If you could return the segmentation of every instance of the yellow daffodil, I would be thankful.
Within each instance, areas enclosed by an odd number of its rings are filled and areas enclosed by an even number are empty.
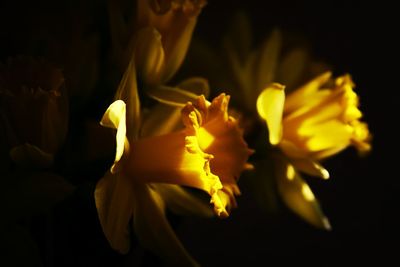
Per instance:
[[[247,167],[246,162],[250,153],[235,120],[227,115],[229,97],[222,95],[210,103],[201,96],[196,104],[188,103],[182,110],[183,129],[168,133],[139,138],[140,118],[140,105],[137,93],[134,60],[132,59],[120,85],[117,95],[118,100],[111,104],[100,123],[104,126],[116,129],[116,150],[115,161],[110,171],[99,182],[96,187],[95,196],[98,213],[103,230],[112,247],[125,254],[129,249],[129,222],[132,217],[135,234],[143,245],[175,265],[196,265],[195,261],[190,257],[174,234],[164,214],[165,206],[171,204],[179,208],[175,199],[188,200],[187,204],[179,203],[189,209],[189,205],[194,204],[194,209],[199,205],[177,186],[187,186],[203,190],[209,194],[216,214],[223,217],[228,215],[228,210],[235,205],[234,195],[240,193],[235,183],[241,171]]]
[[[23,165],[34,165],[40,167],[50,166],[54,155],[63,143],[67,132],[68,112],[68,105],[65,91],[63,75],[60,70],[43,60],[37,60],[27,57],[20,57],[9,60],[8,64],[0,66],[0,127],[6,138],[6,151],[10,151],[10,156],[15,163]]]
[[[366,123],[360,122],[362,114],[358,107],[358,97],[353,90],[354,84],[348,74],[332,80],[331,73],[327,72],[317,77],[298,89],[285,96],[284,86],[277,84],[272,84],[262,91],[257,101],[257,109],[260,117],[266,121],[269,132],[269,142],[273,145],[277,145],[286,156],[286,166],[280,172],[278,185],[286,203],[299,213],[307,220],[316,225],[327,228],[327,219],[322,216],[322,221],[304,211],[298,200],[296,204],[292,195],[287,188],[296,187],[306,201],[314,202],[315,198],[307,185],[297,174],[296,170],[315,176],[328,179],[329,175],[328,171],[320,165],[319,161],[337,153],[353,144],[361,153],[370,150],[370,135]]]
[[[258,47],[253,47],[250,21],[241,13],[233,22],[230,30],[223,40],[223,52],[217,53],[201,42],[194,42],[193,57],[186,62],[199,73],[198,67],[207,67],[200,70],[207,74],[212,85],[225,89],[231,89],[230,93],[239,101],[235,103],[244,119],[243,124],[248,135],[254,137],[258,128],[253,116],[258,112],[261,118],[267,122],[269,133],[269,143],[278,147],[280,150],[269,149],[271,156],[260,153],[261,157],[276,159],[275,169],[279,193],[290,208],[306,220],[319,227],[329,229],[329,222],[321,210],[309,187],[301,177],[298,171],[327,179],[329,175],[328,171],[320,165],[319,161],[344,149],[350,145],[355,145],[361,152],[370,150],[368,126],[359,120],[362,114],[358,109],[358,96],[351,90],[354,86],[348,74],[332,81],[329,73],[313,78],[327,70],[326,64],[312,62],[306,49],[300,47],[287,50],[282,44],[282,33],[278,30],[273,30],[268,38],[264,39]],[[263,189],[258,184],[269,184],[257,180],[256,176],[253,189],[264,192],[259,194],[271,194],[270,189]],[[256,143],[265,149],[265,135]],[[267,171],[260,170],[260,176],[265,178]],[[267,164],[257,164],[262,168],[269,168]],[[309,79],[313,80],[296,90]],[[268,201],[269,197],[265,196],[263,201]],[[212,66],[207,62],[213,62]]]
[[[150,0],[138,0],[138,26],[144,30],[139,30],[138,37],[139,42],[136,48],[137,61],[141,75],[146,84],[162,84],[169,80],[175,73],[182,63],[190,43],[191,37],[197,21],[197,17],[200,13],[206,2],[205,0],[196,1],[192,0],[179,1],[175,0],[164,1]]]
[[[147,85],[153,86],[163,84],[173,76],[180,66],[185,57],[198,16],[207,2],[203,0],[187,0],[183,1],[171,0],[166,1],[150,0],[139,0],[137,3],[137,13],[135,17],[135,21],[131,23],[134,32],[121,20],[122,16],[122,6],[115,1],[109,1],[110,24],[114,46],[115,53],[122,66],[126,65],[123,61],[127,58],[134,52],[136,56],[136,64],[140,79]]]

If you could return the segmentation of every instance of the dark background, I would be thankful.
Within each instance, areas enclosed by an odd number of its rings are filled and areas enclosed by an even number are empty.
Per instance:
[[[239,199],[239,209],[233,212],[229,220],[218,222],[192,220],[184,225],[183,231],[186,245],[198,259],[203,259],[206,266],[229,265],[268,266],[273,259],[283,263],[293,262],[323,266],[336,266],[350,259],[362,262],[378,258],[382,264],[394,255],[388,240],[395,240],[395,224],[393,220],[397,209],[394,194],[395,188],[393,182],[397,175],[394,169],[397,159],[395,136],[389,122],[396,124],[398,120],[395,108],[398,102],[393,91],[396,86],[392,79],[390,62],[395,56],[395,50],[391,48],[395,32],[393,28],[395,19],[387,2],[366,3],[367,1],[255,1],[234,1],[228,4],[224,1],[210,2],[199,19],[197,36],[207,36],[212,40],[218,39],[222,32],[221,28],[229,26],[228,14],[233,10],[239,9],[250,14],[257,37],[262,38],[274,27],[296,34],[301,34],[308,38],[313,56],[331,65],[336,76],[349,72],[357,85],[355,89],[361,100],[361,110],[373,136],[373,149],[371,154],[360,159],[354,149],[348,149],[324,163],[331,175],[330,181],[322,181],[308,177],[307,180],[321,204],[332,225],[332,231],[328,232],[315,229],[300,220],[282,205],[280,210],[273,214],[266,214],[252,204],[254,199],[245,191],[249,188],[242,188],[243,195]],[[205,225],[209,232],[195,226],[200,223]]]
[[[229,24],[229,17],[238,9],[249,13],[258,38],[267,35],[274,25],[286,31],[302,34],[308,39],[315,57],[332,64],[335,74],[351,73],[357,86],[356,91],[361,97],[361,109],[373,135],[373,151],[369,156],[359,159],[355,150],[349,149],[325,163],[332,177],[328,182],[315,179],[307,179],[321,203],[326,215],[330,218],[333,230],[328,232],[315,229],[299,219],[281,205],[277,212],[267,214],[253,204],[253,199],[245,186],[242,191],[243,196],[238,199],[239,207],[228,220],[173,219],[178,234],[192,255],[205,266],[255,266],[274,265],[271,260],[278,260],[282,263],[293,260],[302,263],[321,266],[336,266],[347,258],[366,260],[379,257],[383,261],[391,254],[389,240],[394,238],[394,214],[398,211],[394,196],[396,189],[392,182],[398,175],[395,167],[397,156],[395,135],[398,119],[396,92],[398,84],[394,79],[391,64],[398,65],[393,44],[395,17],[390,6],[383,2],[367,3],[363,1],[246,1],[210,1],[200,16],[195,36],[213,40],[219,38]],[[52,215],[54,234],[50,243],[44,239],[46,229],[42,223],[47,219],[39,218],[33,231],[46,266],[116,266],[127,259],[112,252],[103,236],[96,215],[92,195],[95,181],[99,178],[91,172],[89,167],[80,167],[82,181],[74,177],[73,182],[79,188],[73,196],[57,206]],[[8,3],[2,6],[0,55],[3,62],[9,57],[21,54],[24,38],[14,38],[13,31],[28,32],[31,25],[25,16],[33,17],[60,11],[57,3],[19,1],[12,5]],[[99,2],[101,7],[95,10],[97,23],[106,28],[105,2]],[[98,120],[105,104],[104,100],[98,102],[100,106],[93,107],[96,111],[89,115]],[[104,30],[102,37],[104,41],[100,54],[107,52],[108,37]],[[159,263],[144,252],[145,266]],[[86,112],[84,107],[79,106],[71,112]],[[106,94],[104,99],[111,97]]]

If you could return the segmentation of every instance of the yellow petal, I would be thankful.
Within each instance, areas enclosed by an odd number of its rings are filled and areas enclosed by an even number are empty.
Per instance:
[[[298,134],[301,136],[307,137],[308,139],[305,144],[308,151],[315,152],[329,149],[345,147],[349,145],[351,138],[352,134],[352,130],[351,126],[342,123],[336,120],[332,120],[317,125],[313,125],[301,127],[298,131]]]
[[[127,121],[126,128],[127,137],[130,142],[138,138],[139,134],[141,114],[140,103],[140,99],[138,93],[136,74],[135,61],[134,57],[132,56],[127,68],[124,73],[121,81],[118,87],[116,94],[115,99],[124,101],[126,105],[126,123]]]
[[[135,189],[136,204],[134,210],[133,221],[134,231],[142,245],[156,254],[172,266],[199,266],[197,262],[193,259],[185,249],[175,234],[164,214],[164,210],[163,201],[157,193],[144,184],[138,184]]]
[[[292,165],[283,162],[279,162],[277,167],[277,183],[279,192],[286,205],[294,212],[309,223],[319,228],[330,230],[331,228],[328,218],[323,213],[317,200],[308,185],[307,185],[296,171]]]
[[[198,197],[195,193],[191,193],[183,188],[179,186],[170,184],[152,184],[152,186],[157,192],[165,202],[168,208],[174,212],[181,215],[192,215],[204,217],[213,217],[214,215],[213,211],[208,202],[202,200],[199,195]]]
[[[306,159],[292,159],[291,162],[296,169],[310,175],[320,177],[324,179],[329,179],[329,172],[321,165],[319,163],[308,158],[304,158]]]
[[[259,96],[257,100],[257,110],[261,118],[265,119],[267,124],[269,132],[269,140],[272,145],[276,145],[280,142],[282,135],[282,122],[283,108],[285,103],[285,99],[284,86],[274,83],[266,88]]]
[[[309,82],[305,84],[305,85],[289,94],[286,100],[285,107],[285,114],[289,114],[300,107],[304,106],[304,105],[308,104],[309,98],[308,96],[313,94],[318,91],[321,87],[323,85],[328,82],[331,77],[332,73],[330,72],[326,72],[322,74],[313,79]]]
[[[117,100],[111,104],[105,113],[100,123],[103,126],[112,128],[117,129],[116,140],[116,153],[115,157],[114,164],[111,169],[114,173],[117,164],[120,160],[124,152],[125,148],[129,143],[126,139],[126,107],[125,103],[121,100]]]
[[[132,194],[132,187],[128,180],[119,174],[115,175],[108,172],[96,185],[96,188],[94,194],[97,212],[104,233],[112,248],[122,253],[128,253],[130,246],[130,233],[129,222],[133,212],[134,200]]]

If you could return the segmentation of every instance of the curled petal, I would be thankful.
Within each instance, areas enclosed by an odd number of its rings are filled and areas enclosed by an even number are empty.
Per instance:
[[[284,86],[274,83],[266,88],[259,96],[257,100],[257,109],[260,116],[263,119],[267,122],[269,133],[269,140],[272,145],[277,145],[280,141],[282,137],[282,120],[283,110],[285,102]]]
[[[111,104],[103,116],[101,121],[101,125],[107,127],[117,129],[116,140],[116,153],[115,157],[114,164],[111,169],[113,173],[114,172],[117,164],[120,160],[124,152],[124,149],[128,142],[126,139],[126,106],[123,100],[117,100]]]

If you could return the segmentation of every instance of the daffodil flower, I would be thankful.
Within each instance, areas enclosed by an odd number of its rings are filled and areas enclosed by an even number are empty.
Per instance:
[[[370,135],[366,123],[360,122],[361,113],[358,109],[358,98],[352,89],[354,86],[348,74],[332,81],[330,73],[320,74],[329,69],[326,65],[311,61],[306,49],[300,47],[286,50],[282,43],[282,33],[276,29],[254,49],[250,21],[242,13],[233,20],[230,31],[223,38],[223,51],[217,53],[201,42],[195,42],[188,61],[189,68],[193,66],[199,72],[198,68],[210,78],[210,83],[219,87],[231,89],[230,94],[237,100],[235,104],[243,115],[246,134],[254,137],[257,121],[253,120],[253,115],[258,113],[261,118],[266,121],[269,132],[268,143],[280,149],[269,149],[267,157],[276,161],[274,168],[279,193],[289,208],[307,221],[321,228],[330,229],[329,221],[322,212],[317,201],[306,182],[300,177],[300,172],[315,176],[319,176],[325,179],[329,178],[329,172],[320,164],[321,160],[337,153],[351,145],[357,147],[359,151],[364,152],[370,149]],[[259,183],[255,178],[255,189],[265,195],[263,201],[269,201],[271,193],[264,182]],[[260,164],[260,173],[266,180],[267,166]],[[265,144],[265,137],[263,136],[259,144]],[[311,79],[313,80],[296,90],[301,85]],[[289,180],[287,173],[291,174]]]
[[[257,109],[260,117],[266,121],[269,132],[269,143],[278,146],[287,158],[285,171],[281,171],[279,175],[281,182],[279,182],[281,192],[287,204],[313,224],[327,228],[327,219],[322,216],[322,221],[316,220],[315,217],[303,212],[299,201],[295,204],[287,188],[296,184],[304,199],[311,203],[316,199],[311,196],[311,192],[295,171],[296,170],[325,179],[329,179],[329,172],[321,165],[319,161],[335,154],[352,145],[356,147],[361,153],[372,149],[369,143],[370,137],[367,124],[360,121],[362,114],[358,107],[359,102],[358,97],[353,90],[354,84],[349,75],[339,77],[332,81],[330,71],[317,77],[298,89],[285,96],[284,86],[277,84],[272,84],[262,91],[257,101]]]
[[[60,70],[56,68],[48,62],[44,60],[38,60],[28,57],[20,57],[10,59],[6,65],[0,65],[0,129],[4,134],[5,151],[10,152],[11,159],[18,165],[33,167],[49,167],[52,163],[54,155],[63,143],[67,132],[68,112],[68,101],[65,90],[63,75]]]
[[[140,79],[147,85],[156,85],[165,84],[175,73],[183,62],[190,43],[194,28],[197,22],[197,18],[206,3],[204,0],[187,0],[183,1],[171,0],[139,0],[137,3],[137,13],[133,22],[125,23],[122,19],[122,7],[115,1],[109,1],[110,25],[112,36],[114,49],[120,65],[125,66],[124,59],[129,58],[133,52],[136,56],[136,64]]]
[[[177,186],[185,186],[199,189],[208,193],[216,214],[222,217],[227,216],[229,209],[235,206],[234,196],[239,193],[236,183],[241,171],[250,166],[245,164],[251,152],[242,138],[236,121],[227,114],[229,97],[222,95],[210,103],[201,96],[196,104],[187,103],[182,110],[183,129],[163,134],[140,138],[140,105],[137,93],[134,60],[132,60],[122,79],[117,95],[118,100],[111,104],[100,121],[103,126],[116,129],[116,150],[115,161],[109,172],[97,184],[95,194],[96,204],[100,221],[104,232],[112,247],[125,254],[129,249],[129,221],[133,219],[134,232],[144,246],[150,249],[171,263],[181,265],[192,265],[196,264],[173,233],[164,214],[165,206],[171,204],[176,208],[182,209],[175,199],[188,200],[184,208],[198,208],[198,204]]]

